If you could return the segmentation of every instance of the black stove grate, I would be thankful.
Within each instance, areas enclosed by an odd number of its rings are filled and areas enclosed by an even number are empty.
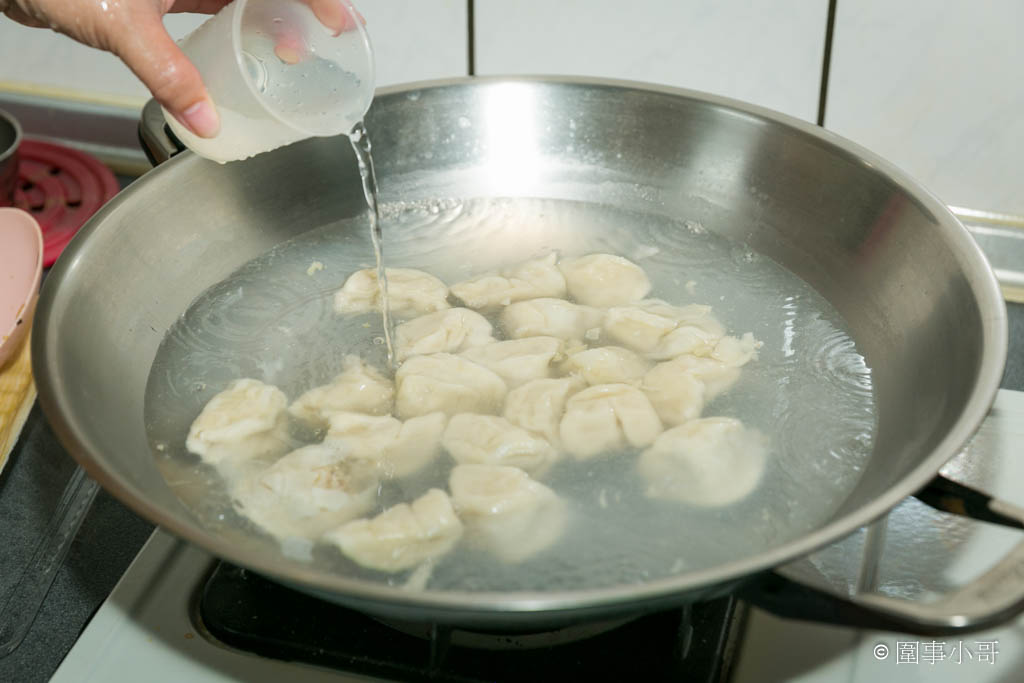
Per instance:
[[[726,680],[739,621],[735,599],[728,597],[643,616],[599,634],[574,642],[528,649],[481,649],[460,645],[443,626],[424,627],[430,638],[412,636],[360,613],[287,588],[227,563],[219,563],[199,593],[196,611],[204,632],[225,646],[281,660],[303,662],[340,671],[391,680],[472,683],[487,681],[532,682],[543,680],[689,681],[715,683]]]

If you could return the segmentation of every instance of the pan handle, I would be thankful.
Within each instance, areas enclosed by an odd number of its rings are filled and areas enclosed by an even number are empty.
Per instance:
[[[143,108],[138,128],[138,135],[141,146],[150,162],[154,167],[166,161],[180,152],[186,150],[184,144],[179,141],[167,125],[161,107],[154,99],[150,99]]]
[[[932,602],[924,603],[872,593],[842,596],[801,583],[783,575],[783,569],[766,573],[741,590],[740,595],[743,599],[778,616],[863,628],[886,630],[929,636],[939,636],[982,630],[1003,624],[1024,612],[1024,540],[991,569],[968,584]],[[939,475],[914,497],[941,511],[1024,530],[1024,509],[997,499]]]

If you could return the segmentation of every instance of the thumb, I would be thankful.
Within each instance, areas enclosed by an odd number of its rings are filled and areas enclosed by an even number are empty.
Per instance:
[[[198,136],[206,138],[213,137],[218,133],[220,125],[219,118],[198,71],[169,36],[158,15],[155,13],[144,21],[137,21],[135,26],[119,33],[117,43],[111,48],[128,66],[150,91],[158,102],[185,126]]]

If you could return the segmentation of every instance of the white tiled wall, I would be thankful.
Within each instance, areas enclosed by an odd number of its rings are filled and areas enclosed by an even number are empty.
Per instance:
[[[1019,0],[924,0],[897,2],[886,0],[839,1],[838,5],[826,126],[860,143],[902,167],[949,204],[1024,215],[1024,3]]]
[[[816,118],[828,0],[635,0],[626,3],[612,0],[515,0],[476,0],[476,61],[479,74],[520,73],[583,75],[648,81],[706,91],[748,101],[812,121]]]
[[[464,76],[468,74],[467,4],[465,0],[355,0],[356,5],[367,20],[367,27],[374,47],[377,64],[377,83],[382,86],[420,80]]]
[[[364,16],[375,48],[379,85],[388,85],[407,81],[465,75],[467,71],[468,52],[466,0],[357,0],[356,5]],[[120,61],[112,55],[86,47],[53,32],[24,27],[0,15],[0,83],[9,82],[72,90],[103,96],[127,97],[141,104],[149,97],[146,90]],[[204,21],[206,16],[176,14],[165,17],[165,24],[173,37],[180,38]]]

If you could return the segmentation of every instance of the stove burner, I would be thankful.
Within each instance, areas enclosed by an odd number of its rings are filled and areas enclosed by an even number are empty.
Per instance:
[[[113,173],[96,159],[76,150],[45,142],[25,139],[19,147],[19,163],[13,201],[13,205],[31,213],[40,225],[44,238],[44,267],[51,266],[74,235],[95,212],[118,192],[119,186]]]
[[[728,597],[619,621],[589,624],[543,633],[492,634],[456,629],[436,624],[391,624],[284,587],[235,566],[220,562],[200,589],[194,619],[201,634],[222,645],[271,658],[303,662],[340,671],[391,680],[472,683],[487,681],[592,680],[694,681],[701,683],[718,683],[727,680],[741,620],[734,598]]]

